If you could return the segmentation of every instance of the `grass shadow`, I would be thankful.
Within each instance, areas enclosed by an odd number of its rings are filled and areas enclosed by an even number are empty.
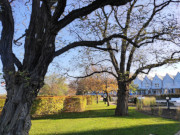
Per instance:
[[[52,133],[38,134],[41,135],[151,135],[149,134],[158,135],[173,135],[180,130],[180,125],[174,124],[159,124],[157,125],[147,125],[139,126],[141,125],[136,126],[120,128],[108,129],[91,130],[87,131],[82,131],[80,132],[76,131],[72,133]],[[175,126],[177,127],[172,129],[171,128]]]
[[[32,119],[34,120],[51,119],[71,119],[88,118],[99,118],[104,117],[121,118],[132,119],[132,118],[134,119],[155,118],[155,116],[151,116],[144,114],[141,113],[136,111],[135,108],[131,108],[130,110],[129,108],[129,115],[127,116],[119,117],[114,115],[115,113],[115,109],[101,109],[93,110],[89,110],[82,112],[63,112],[59,114],[44,116],[39,117],[35,118]]]

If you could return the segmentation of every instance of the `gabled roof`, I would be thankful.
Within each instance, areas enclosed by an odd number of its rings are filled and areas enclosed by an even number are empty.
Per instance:
[[[161,79],[162,81],[164,77],[165,76],[158,75],[156,76]]]
[[[174,80],[179,74],[180,76],[180,73],[178,71],[177,73],[174,77]]]
[[[167,76],[168,74],[170,78],[174,79],[175,77],[175,75],[172,75],[167,73]]]

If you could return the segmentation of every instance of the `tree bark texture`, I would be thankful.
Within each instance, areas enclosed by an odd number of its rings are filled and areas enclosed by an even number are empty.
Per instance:
[[[5,77],[6,82],[8,82],[6,85],[8,91],[7,96],[7,98],[0,117],[0,135],[28,135],[31,125],[30,110],[33,102],[37,95],[39,86],[41,84],[37,85],[35,85],[39,82],[36,82],[36,84],[33,83],[33,81],[30,81],[27,76],[18,74],[16,74],[18,73],[14,74],[14,79]]]
[[[124,116],[128,115],[128,104],[129,90],[129,85],[124,83],[119,83],[118,86],[118,90],[119,88],[117,95],[118,97],[117,102],[117,106],[115,111],[115,115],[118,116]]]

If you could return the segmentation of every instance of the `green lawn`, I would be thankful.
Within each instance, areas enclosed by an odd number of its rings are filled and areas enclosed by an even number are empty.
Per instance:
[[[153,117],[146,115],[140,113],[135,110],[135,108],[129,108],[129,116],[125,117],[116,117],[114,116],[114,112],[115,106],[113,105],[109,107],[108,107],[101,102],[100,104],[96,105],[92,105],[87,107],[86,112],[76,113],[65,113],[57,115],[40,118],[32,120],[32,127],[30,133],[30,135],[147,135],[151,134],[160,135],[173,135],[180,130],[180,122],[161,118],[157,117]]]

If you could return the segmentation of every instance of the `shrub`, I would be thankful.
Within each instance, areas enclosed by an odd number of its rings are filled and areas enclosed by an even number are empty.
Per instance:
[[[160,106],[158,109],[158,115],[161,116],[162,114],[162,108]]]
[[[5,102],[5,99],[4,98],[0,98],[0,111],[3,107]]]
[[[156,104],[156,98],[154,97],[144,97],[146,98],[142,99],[143,106],[152,106]]]
[[[142,101],[138,99],[137,98],[136,106],[137,110],[142,110],[143,104],[142,106]]]
[[[166,99],[166,97],[175,98],[176,98],[180,97],[180,94],[165,94],[161,95],[154,95],[155,98],[159,100]],[[146,97],[149,97],[147,94]]]
[[[31,113],[33,116],[40,115],[44,115],[55,114],[61,112],[63,108],[63,104],[65,97],[63,96],[53,96],[55,97],[48,96],[50,97],[37,97],[37,98],[34,102],[32,106]]]
[[[68,112],[80,112],[84,111],[86,106],[87,102],[86,96],[68,96],[70,97],[66,97],[64,101],[64,106],[63,104],[64,108],[63,111]]]
[[[137,99],[136,106],[138,110],[143,110],[145,106],[146,107],[151,107],[151,108],[156,104],[156,100],[155,97],[146,97],[142,99],[141,100]]]

